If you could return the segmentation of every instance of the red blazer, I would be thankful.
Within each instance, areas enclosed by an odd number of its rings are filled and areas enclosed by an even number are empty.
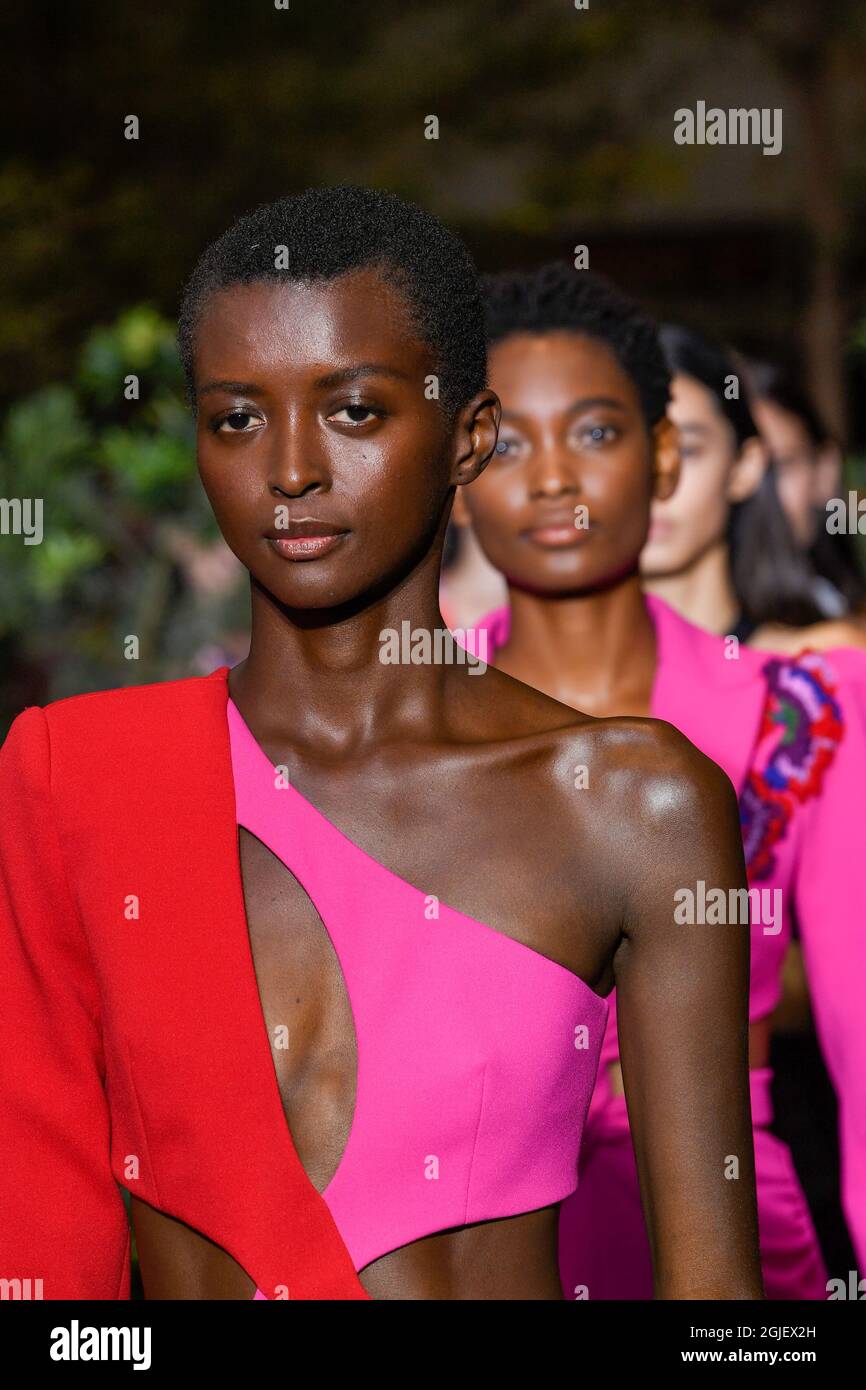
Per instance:
[[[326,1204],[305,1175],[285,1121],[257,989],[243,900],[227,717],[227,666],[206,677],[95,693],[28,708],[14,720],[0,757],[0,1279],[42,1279],[44,1298],[128,1299],[130,1234],[119,1185],[200,1232],[230,1253],[270,1299],[283,1284],[293,1299],[367,1299]]]

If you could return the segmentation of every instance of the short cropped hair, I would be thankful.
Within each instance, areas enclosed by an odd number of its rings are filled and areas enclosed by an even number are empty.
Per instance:
[[[460,238],[425,210],[390,193],[361,187],[341,186],[316,188],[260,206],[240,218],[203,252],[184,288],[179,312],[178,345],[191,405],[195,406],[193,365],[197,322],[209,295],[234,285],[262,281],[273,282],[329,280],[351,271],[374,267],[405,296],[414,329],[432,351],[439,378],[439,404],[450,417],[486,384],[486,354],[478,273],[470,254]],[[276,248],[286,247],[287,269],[275,268]]]
[[[666,414],[671,377],[660,342],[657,324],[636,303],[602,276],[576,269],[565,262],[553,262],[531,272],[500,273],[482,277],[488,346],[513,334],[567,331],[591,337],[607,346],[637,387],[644,416],[650,428]]]

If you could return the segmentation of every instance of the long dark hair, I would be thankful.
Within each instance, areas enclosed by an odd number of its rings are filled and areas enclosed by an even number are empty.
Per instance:
[[[780,502],[771,461],[757,490],[748,499],[732,504],[727,533],[733,584],[743,619],[756,626],[770,622],[802,627],[822,620],[824,616],[812,593],[813,570],[797,545]],[[726,350],[694,330],[680,325],[666,324],[660,327],[660,339],[671,373],[691,377],[710,391],[718,409],[733,427],[738,450],[751,438],[759,437],[737,366]],[[731,398],[726,386],[732,378],[738,385],[737,394]]]
[[[776,363],[749,360],[745,363],[752,397],[771,403],[794,417],[802,424],[815,448],[837,443],[801,384],[794,375]],[[847,533],[831,534],[822,524],[808,554],[815,571],[835,586],[850,608],[858,608],[866,599],[866,583],[855,544]]]

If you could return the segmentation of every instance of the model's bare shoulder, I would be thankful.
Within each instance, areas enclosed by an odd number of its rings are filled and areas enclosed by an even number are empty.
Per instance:
[[[598,748],[597,760],[612,794],[626,798],[651,823],[668,824],[681,808],[689,812],[706,800],[736,802],[735,790],[725,772],[669,722],[649,718],[622,717],[596,720],[585,731],[585,736],[596,741]]]
[[[471,677],[461,683],[454,713],[467,740],[474,738],[500,749],[532,750],[532,776],[543,780],[545,793],[563,813],[584,821],[588,807],[598,816],[608,807],[647,832],[651,824],[663,832],[679,818],[688,821],[698,809],[736,815],[736,794],[726,774],[669,722],[652,718],[628,717],[598,718],[564,704],[490,667],[474,687]],[[574,797],[575,790],[588,793],[586,798]]]
[[[647,718],[625,717],[598,719],[584,717],[580,723],[552,734],[549,795],[559,817],[605,867],[609,891],[617,897],[662,862],[684,870],[694,857],[702,858],[711,841],[720,837],[729,845],[740,846],[737,794],[726,773],[668,722]]]

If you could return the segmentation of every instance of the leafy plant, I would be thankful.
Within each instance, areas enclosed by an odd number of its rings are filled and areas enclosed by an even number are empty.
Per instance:
[[[67,384],[50,385],[12,404],[0,432],[0,496],[42,506],[42,538],[28,545],[23,534],[0,534],[3,580],[0,586],[0,651],[29,674],[40,701],[83,691],[190,674],[239,655],[245,625],[246,595],[243,573],[219,537],[195,470],[193,422],[184,404],[182,374],[175,350],[173,325],[147,304],[125,310],[113,325],[93,329],[83,344]],[[212,551],[225,552],[218,582],[202,581],[194,560]]]

